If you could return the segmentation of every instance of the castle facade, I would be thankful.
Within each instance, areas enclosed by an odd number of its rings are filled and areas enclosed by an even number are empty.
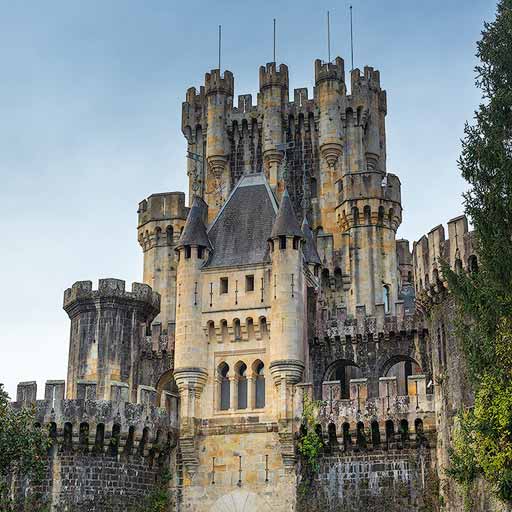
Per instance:
[[[234,77],[230,71],[211,70],[200,89],[190,88],[183,103],[182,130],[188,144],[189,207],[182,192],[156,193],[143,200],[138,207],[138,240],[144,255],[143,282],[126,291],[124,281],[103,279],[95,291],[90,281],[78,282],[64,293],[64,308],[71,320],[67,381],[47,381],[44,400],[36,400],[36,383],[20,383],[15,407],[35,403],[38,422],[49,425],[54,444],[49,454],[48,477],[44,490],[53,510],[134,510],[166,473],[173,500],[168,509],[192,512],[438,510],[442,495],[447,510],[460,510],[461,497],[444,477],[454,413],[472,399],[453,331],[453,308],[439,267],[442,258],[461,271],[475,271],[478,265],[466,219],[460,216],[448,222],[448,239],[441,225],[410,247],[408,241],[395,239],[402,219],[401,180],[386,168],[386,91],[381,88],[379,71],[369,67],[351,70],[348,87],[342,58],[329,63],[315,61],[315,88],[311,99],[306,88],[295,89],[290,100],[287,65],[270,63],[260,68],[258,98],[240,94],[234,104]],[[324,442],[316,470],[312,474],[298,451],[305,399],[318,403],[317,430]],[[482,498],[481,511],[495,507]]]

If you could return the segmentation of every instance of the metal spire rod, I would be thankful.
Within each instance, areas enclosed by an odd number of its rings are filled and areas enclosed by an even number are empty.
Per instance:
[[[218,64],[219,72],[221,69],[221,25],[219,25],[218,30]]]
[[[328,10],[327,13],[327,33],[328,53],[328,61],[330,64],[331,60],[330,39],[330,14]]]
[[[354,68],[354,64],[353,45],[353,29],[352,10],[352,5],[350,5],[350,26],[351,46],[351,70],[355,69]]]
[[[274,17],[273,22],[273,62],[276,62],[276,20]]]

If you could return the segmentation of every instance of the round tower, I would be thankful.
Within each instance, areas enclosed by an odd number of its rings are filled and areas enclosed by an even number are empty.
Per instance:
[[[154,323],[160,323],[164,333],[166,332],[171,340],[174,333],[176,298],[176,278],[177,256],[174,249],[184,226],[189,210],[185,205],[185,194],[181,192],[154,194],[139,203],[137,232],[139,243],[144,253],[143,268],[143,282],[151,286],[153,290],[159,293],[161,297],[161,309],[159,315],[155,318]]]
[[[185,429],[193,424],[192,419],[198,417],[198,400],[207,378],[207,351],[204,334],[201,323],[202,299],[202,289],[201,268],[207,260],[212,247],[207,235],[204,220],[207,215],[207,206],[200,198],[195,197],[182,234],[176,248],[178,255],[176,323],[175,354],[175,380],[180,391],[182,424]]]
[[[126,389],[123,393],[126,400],[137,402],[137,383],[135,382],[136,362],[139,358],[145,335],[145,326],[151,323],[160,310],[160,296],[145,284],[133,283],[131,292],[125,291],[125,281],[114,279],[101,279],[97,290],[93,290],[91,281],[78,282],[64,292],[64,308],[71,320],[69,359],[68,358],[67,399],[82,398],[110,400],[119,392],[119,388]]]
[[[283,151],[280,147],[283,142],[283,114],[288,101],[289,89],[288,67],[284,64],[280,64],[278,71],[275,62],[265,64],[267,66],[261,66],[259,72],[259,79],[260,91],[258,100],[263,114],[263,135],[262,139],[264,164],[267,177],[273,190],[277,191],[278,183],[278,174],[279,166],[283,159]]]
[[[271,319],[270,370],[276,385],[280,388],[279,397],[279,417],[284,420],[291,413],[290,395],[287,391],[288,385],[295,384],[300,381],[304,368],[305,346],[304,329],[305,302],[304,297],[305,289],[302,264],[303,257],[301,247],[304,240],[304,235],[297,221],[287,189],[285,189],[277,216],[274,223],[270,240],[272,266],[271,285]]]
[[[315,62],[315,92],[319,109],[319,147],[321,156],[331,168],[336,165],[343,151],[343,130],[341,117],[343,98],[346,93],[345,83],[344,61],[338,56],[334,62],[322,63],[318,58]]]
[[[209,207],[209,221],[213,219],[230,192],[230,179],[228,168],[229,145],[226,127],[227,114],[232,110],[234,87],[234,78],[232,73],[226,70],[222,76],[220,69],[215,69],[205,75],[205,90],[207,105],[207,132],[206,157],[208,167],[206,189],[206,200]]]

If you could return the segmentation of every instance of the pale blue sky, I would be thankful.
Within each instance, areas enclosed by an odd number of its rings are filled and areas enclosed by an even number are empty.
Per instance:
[[[66,377],[69,322],[61,307],[63,290],[77,280],[117,277],[130,282],[142,278],[142,256],[136,240],[136,204],[151,193],[186,189],[185,146],[180,129],[181,106],[187,87],[201,85],[205,72],[216,66],[217,24],[223,24],[223,65],[235,74],[235,94],[257,93],[259,65],[272,60],[272,17],[278,22],[277,60],[289,65],[291,88],[308,86],[312,92],[314,58],[327,58],[325,18],[328,9],[331,13],[332,55],[341,55],[349,66],[348,2],[320,0],[315,2],[274,0],[247,3],[224,0],[187,2],[164,0],[90,0],[0,1],[0,185],[2,249],[0,259],[2,290],[0,297],[0,380],[14,397],[17,380],[38,380],[40,396],[45,380]],[[381,70],[381,83],[388,93],[388,169],[401,177],[404,219],[398,235],[413,241],[436,225],[461,213],[460,193],[465,188],[456,166],[465,119],[469,119],[481,96],[474,86],[475,45],[484,21],[494,18],[494,0],[412,1],[354,0],[355,66],[371,65]]]

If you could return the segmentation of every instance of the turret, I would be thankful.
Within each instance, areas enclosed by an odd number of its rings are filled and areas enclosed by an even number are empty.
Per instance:
[[[259,73],[260,91],[258,99],[258,103],[261,107],[263,115],[263,155],[266,174],[272,188],[277,191],[278,179],[278,171],[284,155],[283,150],[279,147],[283,142],[283,115],[285,106],[288,102],[289,87],[288,68],[285,64],[281,64],[277,70],[275,61],[260,67]]]
[[[270,344],[270,369],[275,383],[280,389],[279,415],[281,419],[287,418],[290,411],[289,394],[285,389],[290,384],[295,384],[301,380],[304,367],[304,320],[305,308],[301,245],[304,240],[304,236],[296,218],[287,188],[285,188],[271,234],[270,241],[272,265],[271,288],[271,312],[272,340]]]
[[[125,281],[114,279],[101,279],[97,290],[93,290],[91,281],[77,282],[64,293],[64,308],[71,320],[69,357],[68,362],[67,399],[81,398],[109,400],[118,393],[121,387],[127,401],[137,401],[137,386],[136,365],[142,351],[145,329],[158,314],[160,306],[160,296],[145,284],[133,283],[131,292],[125,291]]]
[[[322,157],[327,163],[329,167],[334,167],[342,153],[343,147],[342,116],[342,108],[345,104],[344,97],[346,93],[344,80],[345,82],[344,61],[338,56],[334,63],[322,63],[318,58],[315,62],[315,93],[319,110],[319,143],[320,153]]]
[[[201,269],[213,248],[208,238],[204,221],[207,215],[207,206],[200,198],[195,197],[182,234],[176,248],[178,255],[176,326],[175,357],[175,379],[180,392],[182,425],[185,437],[194,434],[187,429],[193,428],[194,423],[193,419],[198,417],[199,398],[207,378],[207,353],[204,334],[201,323],[202,301],[202,290]]]
[[[169,342],[174,339],[175,312],[176,302],[176,278],[177,256],[174,250],[177,241],[184,226],[189,210],[185,205],[185,194],[181,192],[154,194],[139,203],[138,214],[138,240],[144,254],[143,282],[151,286],[153,290],[159,293],[161,297],[161,307],[160,314],[155,318],[154,323],[159,324],[163,333],[167,333]]]
[[[215,69],[205,75],[205,91],[207,103],[207,134],[206,157],[208,167],[206,189],[206,198],[209,208],[209,220],[213,219],[230,192],[230,177],[228,171],[228,163],[229,147],[226,126],[227,115],[231,112],[233,103],[234,81],[232,73],[226,70],[222,76],[220,69]]]

